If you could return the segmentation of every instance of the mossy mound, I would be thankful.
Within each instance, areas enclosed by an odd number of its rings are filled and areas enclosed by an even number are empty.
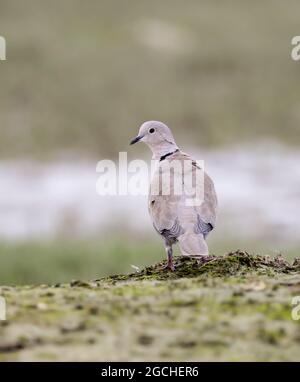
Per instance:
[[[298,258],[291,264],[279,256],[273,259],[267,256],[251,255],[241,250],[218,257],[212,256],[201,261],[184,257],[175,257],[176,272],[163,271],[164,261],[130,275],[115,276],[87,282],[78,280],[67,284],[18,286],[0,286],[0,295],[6,299],[8,320],[0,322],[0,361],[164,361],[299,361],[300,321],[295,314],[294,297],[300,295],[300,262]]]
[[[111,276],[105,279],[95,280],[99,281],[105,280],[110,281],[123,281],[145,279],[153,279],[160,280],[198,277],[202,275],[207,275],[215,277],[221,277],[233,275],[241,275],[245,273],[254,272],[261,274],[283,273],[300,272],[300,258],[296,258],[292,264],[287,261],[280,255],[273,258],[269,256],[253,255],[243,251],[238,250],[221,256],[211,256],[201,259],[197,259],[181,256],[175,257],[174,262],[176,269],[173,273],[163,268],[166,266],[166,260],[145,268],[132,274]]]

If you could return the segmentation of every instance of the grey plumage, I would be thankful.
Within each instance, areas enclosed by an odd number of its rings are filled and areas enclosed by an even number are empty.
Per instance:
[[[144,123],[141,127],[138,135],[132,142],[143,141],[149,146],[153,153],[153,158],[159,161],[151,182],[148,206],[149,211],[155,230],[164,238],[166,251],[168,256],[168,268],[174,270],[174,266],[172,260],[172,245],[178,242],[182,254],[188,256],[199,257],[208,254],[208,249],[205,238],[215,228],[217,208],[217,198],[212,180],[201,168],[194,159],[187,154],[183,153],[178,147],[170,130],[165,124],[155,121],[150,121]],[[187,203],[191,197],[190,191],[187,187],[187,179],[194,179],[196,175],[202,175],[203,179],[202,184],[197,188],[201,187],[203,198],[199,204],[192,204]],[[164,183],[169,183],[168,193],[164,192]],[[178,193],[177,185],[182,188],[182,192]],[[185,163],[190,163],[190,167],[185,167]],[[171,167],[175,163],[177,167]]]

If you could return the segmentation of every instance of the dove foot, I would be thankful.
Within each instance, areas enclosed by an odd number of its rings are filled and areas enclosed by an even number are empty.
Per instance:
[[[203,264],[207,262],[211,261],[215,258],[213,256],[207,255],[203,255],[197,258],[198,265],[199,264]]]
[[[167,265],[165,265],[162,269],[165,271],[170,271],[174,272],[175,271],[175,267],[173,263],[174,262],[170,262],[168,261]]]

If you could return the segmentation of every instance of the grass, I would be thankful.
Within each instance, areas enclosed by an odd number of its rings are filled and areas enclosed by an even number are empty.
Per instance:
[[[157,236],[142,237],[129,240],[121,235],[113,241],[110,236],[102,235],[100,239],[95,237],[88,239],[66,237],[54,240],[37,242],[32,241],[16,243],[10,242],[0,242],[0,284],[12,285],[66,282],[73,279],[94,279],[114,274],[123,273],[128,274],[133,270],[132,265],[142,268],[158,261],[165,259],[165,253],[162,241]],[[216,241],[212,238],[209,243],[211,253],[218,255],[224,254],[231,248],[245,248],[248,252],[266,253],[273,257],[280,253],[272,251],[264,243],[239,241],[227,238],[222,241]],[[291,260],[300,255],[299,249],[291,248],[283,252],[285,258]],[[174,247],[176,255],[180,254],[178,248]]]
[[[105,361],[135,360],[186,361],[299,361],[299,322],[291,319],[292,297],[300,294],[299,260],[293,265],[280,258],[273,260],[265,256],[253,256],[239,250],[204,264],[196,265],[195,261],[184,258],[177,258],[177,273],[171,274],[161,269],[165,262],[154,265],[128,276],[116,276],[88,282],[80,281],[64,284],[32,286],[0,287],[0,294],[6,298],[8,319],[0,324],[0,360],[39,361]]]
[[[141,266],[150,264],[154,261],[158,261],[164,254],[163,248],[149,243],[144,246],[138,245],[131,245],[123,241],[110,242],[106,244],[97,241],[79,240],[59,240],[48,242],[27,242],[18,244],[8,243],[4,243],[0,244],[0,276],[1,284],[51,283],[62,282],[66,282],[71,279],[81,278],[86,279],[95,278],[119,272],[129,273],[132,269],[131,265]]]
[[[0,242],[0,284],[12,285],[66,282],[73,279],[93,279],[119,273],[128,274],[133,270],[132,265],[142,268],[156,262],[166,258],[162,240],[156,235],[129,239],[130,232],[124,235],[120,232],[114,241],[111,236],[102,235],[98,238],[83,239],[77,238],[61,238],[56,240],[36,242],[22,242],[18,243],[8,242]],[[209,242],[211,254],[222,255],[232,248],[243,248],[253,253],[267,253],[272,257],[276,256],[279,252],[270,251],[264,243],[239,241],[228,237],[222,241],[215,241],[213,237]],[[291,260],[300,255],[298,248],[291,248],[283,252],[284,257]],[[176,256],[179,252],[178,248],[174,247]]]
[[[215,0],[189,0],[184,3],[179,0],[154,1],[132,0],[129,4],[115,0],[91,0],[88,5],[78,0],[44,2],[29,0],[24,3],[17,0],[1,0],[0,32],[7,40],[7,61],[0,62],[1,91],[0,95],[1,157],[24,157],[51,158],[75,152],[77,156],[113,156],[127,148],[127,143],[136,133],[139,124],[146,119],[162,119],[174,128],[178,141],[199,146],[217,146],[252,140],[273,139],[296,145],[298,141],[300,117],[298,103],[300,95],[299,76],[299,63],[291,60],[291,38],[299,33],[299,1],[290,0],[287,7],[277,0],[243,2],[234,0],[225,3]]]

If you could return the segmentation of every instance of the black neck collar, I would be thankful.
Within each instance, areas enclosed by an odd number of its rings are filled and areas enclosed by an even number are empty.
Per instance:
[[[163,156],[160,157],[160,161],[162,161],[168,157],[169,156],[179,151],[179,149],[174,150],[176,151],[170,152],[168,153],[163,155]]]

